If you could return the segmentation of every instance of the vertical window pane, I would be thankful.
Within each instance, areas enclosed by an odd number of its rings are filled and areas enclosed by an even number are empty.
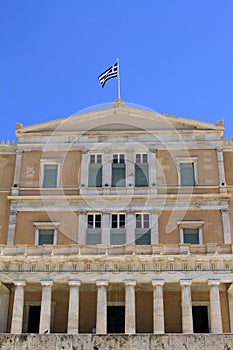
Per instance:
[[[119,222],[120,220],[119,225],[120,223],[119,227],[121,228],[124,228],[125,226],[125,214],[120,214]]]
[[[95,155],[90,155],[90,164],[95,164]]]
[[[136,214],[136,228],[142,228],[141,221],[141,214]]]
[[[118,186],[119,187],[125,187],[125,165],[118,166],[116,165],[112,165],[112,186],[114,187]]]
[[[117,222],[117,214],[112,214],[112,228],[117,228],[118,227]]]
[[[144,214],[144,228],[149,228],[149,214]]]
[[[180,167],[181,185],[184,186],[193,186],[195,185],[194,170],[194,163],[180,163]]]
[[[143,163],[147,163],[148,162],[147,159],[147,154],[143,154]]]
[[[54,230],[52,229],[40,229],[39,232],[39,240],[38,244],[40,245],[47,244],[53,244],[54,238]]]
[[[118,154],[113,154],[113,163],[118,163]]]
[[[98,153],[97,158],[97,164],[101,164],[102,162],[102,155],[99,155]]]
[[[125,162],[124,157],[125,157],[124,154],[120,154],[120,163],[124,163]]]
[[[137,164],[141,163],[141,155],[140,154],[136,154],[136,162]]]
[[[93,228],[94,226],[94,218],[92,214],[89,214],[88,217],[88,228]]]
[[[53,188],[57,187],[57,175],[58,165],[49,164],[45,164],[44,167],[44,172],[43,187],[46,188]]]
[[[101,215],[100,214],[96,214],[95,217],[95,227],[97,228],[101,228]]]
[[[183,236],[184,243],[195,244],[199,244],[199,229],[184,228],[183,230],[184,238]]]

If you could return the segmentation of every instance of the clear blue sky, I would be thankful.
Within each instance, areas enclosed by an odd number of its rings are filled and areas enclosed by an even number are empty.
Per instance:
[[[0,0],[0,114],[1,120],[0,139],[13,139],[16,121],[28,125],[71,115],[87,107],[116,100],[117,94],[117,79],[110,79],[102,90],[97,76],[114,63],[116,58],[120,58],[122,99],[127,102],[139,104],[160,112],[214,123],[219,119],[225,119],[226,137],[233,137],[233,0],[225,0],[77,0]]]

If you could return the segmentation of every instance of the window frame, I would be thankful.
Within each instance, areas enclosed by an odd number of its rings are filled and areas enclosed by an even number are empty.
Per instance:
[[[102,214],[100,213],[94,212],[96,213],[87,213],[87,221],[86,225],[87,227],[85,228],[90,229],[102,229]],[[88,227],[88,217],[89,215],[93,215],[93,227]],[[100,221],[100,225],[101,225],[100,227],[96,227],[96,216],[99,215],[100,215],[101,220]]]
[[[112,164],[125,164],[126,166],[126,154],[124,153],[112,153]],[[114,158],[114,155],[117,155],[117,162],[113,162]],[[125,156],[123,157],[124,161],[123,163],[119,161],[121,160],[119,159],[123,159],[119,156],[123,156],[121,155]]]
[[[110,229],[126,229],[126,214],[124,213],[111,213],[111,225]],[[117,215],[117,227],[112,227],[112,217],[113,215]],[[121,227],[120,224],[120,215],[124,215],[125,218],[125,222],[124,227]]]
[[[149,156],[148,158],[148,153],[135,153],[135,164],[149,164],[148,160]],[[143,162],[143,157],[145,154],[147,158],[147,162]],[[140,156],[140,162],[137,162],[137,156]]]
[[[183,244],[193,244],[191,243],[184,243],[184,229],[198,229],[199,241],[198,245],[199,244],[203,244],[203,229],[204,221],[193,221],[189,220],[191,221],[181,221],[177,222],[179,227],[180,235],[180,243]]]
[[[136,229],[150,229],[150,214],[148,213],[142,213],[138,212],[140,213],[135,213],[136,227]],[[144,216],[147,215],[148,215],[149,219],[148,221],[149,225],[149,227],[145,227],[145,221]],[[140,215],[141,217],[140,221],[141,225],[141,227],[137,227],[137,215]]]
[[[41,159],[40,162],[41,162],[40,167],[40,188],[45,189],[50,189],[59,188],[61,185],[61,162],[57,160],[49,159],[43,160],[45,159]],[[45,166],[48,165],[57,165],[57,180],[56,187],[45,187],[43,186],[44,182],[44,176]]]
[[[102,161],[103,157],[101,153],[91,153],[89,156],[89,164],[94,164],[99,165],[97,164],[102,165]],[[98,156],[101,156],[101,161],[99,164],[98,160]],[[94,162],[95,163],[91,162],[91,158],[94,157]]]
[[[194,187],[198,186],[198,177],[197,160],[198,160],[197,157],[179,158],[178,156],[176,159],[177,168],[178,172],[178,185],[182,187]],[[181,168],[180,164],[184,163],[183,164],[191,163],[193,164],[194,170],[194,184],[193,186],[189,185],[182,185],[181,182]]]
[[[39,244],[39,231],[44,229],[45,230],[52,230],[54,231],[53,236],[53,243],[50,245],[57,245],[58,232],[57,227],[59,227],[60,223],[61,222],[34,222],[33,224],[35,227],[35,245],[38,246],[43,246]]]

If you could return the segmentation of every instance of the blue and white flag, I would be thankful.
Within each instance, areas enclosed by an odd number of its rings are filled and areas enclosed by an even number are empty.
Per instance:
[[[100,74],[98,78],[101,84],[102,88],[103,88],[107,80],[112,79],[110,78],[114,78],[118,76],[118,63],[116,63],[113,65],[104,72],[101,74]]]

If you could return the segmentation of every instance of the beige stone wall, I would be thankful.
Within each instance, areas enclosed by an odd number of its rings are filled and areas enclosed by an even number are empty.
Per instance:
[[[0,154],[0,244],[6,244],[7,242],[8,227],[9,217],[9,202],[7,198],[10,195],[12,186],[13,186],[14,175],[15,161],[15,154]]]
[[[178,178],[177,169],[176,158],[183,157],[183,158],[190,157],[196,157],[197,159],[198,185],[214,186],[218,186],[219,182],[219,175],[218,170],[217,155],[215,150],[171,150],[173,151],[165,150],[157,150],[157,180],[159,185],[178,186]]]
[[[69,187],[74,187],[79,185],[79,175],[81,160],[81,151],[73,151],[63,152],[59,151],[53,152],[29,151],[24,151],[23,153],[22,160],[20,176],[20,186],[24,188],[39,187],[40,183],[41,169],[41,164],[40,160],[47,160],[51,159],[52,161],[56,160],[61,163],[61,184],[64,188]]]
[[[165,332],[168,333],[181,333],[182,331],[181,310],[181,293],[179,292],[175,292],[165,291],[164,294],[164,312]]]
[[[176,244],[180,243],[180,235],[179,228],[176,221],[196,221],[204,221],[204,224],[202,228],[203,234],[203,243],[218,243],[222,244],[224,242],[222,222],[221,212],[216,210],[210,211],[205,210],[199,211],[189,211],[188,209],[187,213],[180,211],[164,211],[160,213],[159,218],[159,242],[163,244]]]
[[[80,291],[80,326],[80,333],[91,333],[92,329],[96,327],[96,319],[97,299],[97,292],[95,291]]]
[[[224,167],[225,171],[226,183],[227,185],[232,186],[233,184],[233,151],[231,152],[226,151],[223,153],[224,161]]]
[[[32,222],[52,222],[50,221],[60,222],[58,229],[58,245],[67,244],[77,243],[78,233],[78,216],[77,212],[17,212],[17,221],[16,226],[15,239],[14,244],[22,244],[35,245],[35,227]]]
[[[53,329],[53,333],[66,333],[67,331],[68,313],[69,297],[69,293],[68,289],[64,290],[61,289],[63,288],[61,288],[53,290],[52,295],[52,301],[56,303],[55,306],[54,316]]]
[[[137,333],[152,333],[153,331],[153,293],[151,292],[136,291],[136,329]]]

